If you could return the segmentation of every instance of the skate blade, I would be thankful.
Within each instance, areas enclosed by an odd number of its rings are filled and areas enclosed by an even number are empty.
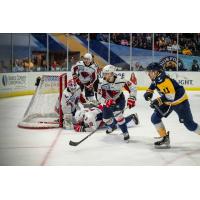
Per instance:
[[[155,149],[168,149],[172,147],[169,145],[162,146],[158,146],[154,145]]]
[[[130,138],[126,140],[124,140],[125,143],[129,143],[130,142]]]

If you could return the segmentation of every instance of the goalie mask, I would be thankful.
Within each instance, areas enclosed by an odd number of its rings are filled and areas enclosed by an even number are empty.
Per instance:
[[[77,86],[76,82],[72,79],[70,80],[69,80],[67,84],[67,88],[68,88],[70,92],[75,92],[76,88],[77,88]]]

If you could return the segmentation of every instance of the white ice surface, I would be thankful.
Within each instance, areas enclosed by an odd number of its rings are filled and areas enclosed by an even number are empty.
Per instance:
[[[89,133],[78,133],[61,129],[31,130],[18,128],[17,124],[21,119],[32,96],[17,97],[4,99],[0,99],[0,165],[12,165],[16,166],[20,165],[52,165],[56,166],[65,165],[91,165],[95,166],[99,165],[104,166],[123,165],[200,165],[200,136],[188,131],[183,125],[179,123],[177,115],[173,112],[168,118],[163,120],[167,128],[170,132],[171,142],[171,149],[159,150],[153,148],[154,137],[158,135],[150,121],[151,114],[153,110],[148,106],[148,102],[143,101],[143,91],[138,93],[138,97],[137,106],[125,113],[137,112],[140,119],[140,125],[129,129],[131,140],[128,144],[124,142],[119,130],[117,130],[111,135],[106,135],[104,130],[99,130],[85,141],[77,147],[69,146],[69,140],[78,141]],[[191,108],[195,122],[200,123],[200,92],[188,92],[190,99]]]

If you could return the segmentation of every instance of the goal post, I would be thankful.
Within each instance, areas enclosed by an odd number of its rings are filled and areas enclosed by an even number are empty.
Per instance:
[[[41,128],[58,128],[63,126],[63,122],[61,102],[62,94],[67,85],[67,75],[68,74],[64,73],[60,75],[43,75],[37,88],[28,106],[21,122],[18,123],[18,127],[23,128],[30,128],[34,129]]]

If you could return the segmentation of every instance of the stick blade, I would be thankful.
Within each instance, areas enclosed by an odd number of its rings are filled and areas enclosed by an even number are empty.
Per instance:
[[[70,140],[69,143],[69,145],[74,146],[76,146],[80,143],[78,142],[74,142]]]

